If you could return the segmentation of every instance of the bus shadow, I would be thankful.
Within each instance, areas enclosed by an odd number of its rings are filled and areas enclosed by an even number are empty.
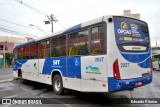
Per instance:
[[[122,95],[118,95],[110,93],[90,93],[82,92],[66,89],[65,88],[64,95],[59,95],[58,99],[57,96],[55,99],[55,94],[54,94],[52,86],[50,85],[45,84],[32,81],[26,80],[21,80],[20,84],[25,85],[31,87],[32,90],[38,90],[42,91],[36,96],[46,93],[51,94],[53,93],[53,95],[51,95],[51,99],[52,98],[65,103],[68,104],[90,104],[105,105],[109,105],[118,104],[119,107],[119,104],[129,104],[130,102],[130,98],[126,97],[128,96]],[[15,80],[18,81],[20,80]]]

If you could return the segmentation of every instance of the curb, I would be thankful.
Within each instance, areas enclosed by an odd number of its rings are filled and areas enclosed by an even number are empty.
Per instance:
[[[0,83],[7,82],[9,82],[13,80],[13,78],[9,78],[9,79],[0,80]]]

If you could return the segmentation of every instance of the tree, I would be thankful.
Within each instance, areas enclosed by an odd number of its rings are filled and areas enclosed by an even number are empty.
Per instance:
[[[6,52],[5,55],[5,59],[10,59],[11,57],[11,53],[10,52]]]
[[[12,57],[11,59],[12,55],[10,52],[6,52],[5,55],[5,60],[7,65],[10,66],[11,66],[11,65]]]

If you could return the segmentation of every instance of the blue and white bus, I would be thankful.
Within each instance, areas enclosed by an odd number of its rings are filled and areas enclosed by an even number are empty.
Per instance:
[[[137,87],[143,86],[152,82],[151,55],[150,37],[149,36],[148,26],[146,22],[136,19],[127,17],[119,16],[110,16],[105,16],[79,24],[68,29],[59,32],[54,34],[47,35],[42,38],[33,40],[16,46],[14,50],[14,56],[15,64],[13,68],[13,73],[14,77],[15,77],[38,82],[52,85],[55,93],[58,94],[63,94],[63,90],[66,88],[83,92],[114,92],[124,90],[128,90],[133,89]]]

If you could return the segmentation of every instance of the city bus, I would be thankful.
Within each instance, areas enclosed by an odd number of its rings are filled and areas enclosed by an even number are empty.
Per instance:
[[[115,92],[125,90],[131,90],[138,87],[146,85],[152,82],[151,53],[150,38],[149,34],[148,25],[146,22],[136,19],[122,16],[117,16],[107,15],[109,16],[104,16],[82,23],[76,25],[67,29],[60,31],[56,33],[47,35],[41,38],[32,40],[22,44],[18,45],[14,48],[14,56],[15,64],[13,68],[13,73],[14,77],[38,82],[51,85],[53,86],[53,89],[56,94],[63,94],[64,89],[69,89],[84,92]]]
[[[157,46],[152,47],[152,62],[153,68],[152,66],[153,70],[160,70],[160,63],[159,65],[160,61],[160,46],[156,45]]]

